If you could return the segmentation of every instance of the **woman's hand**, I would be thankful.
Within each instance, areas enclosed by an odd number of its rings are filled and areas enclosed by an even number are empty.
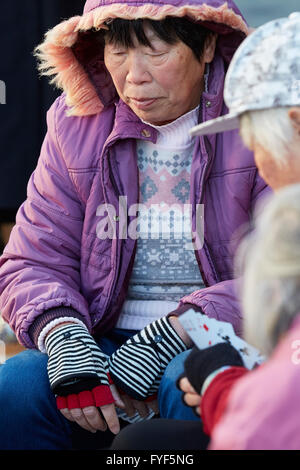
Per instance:
[[[73,397],[71,403],[69,402],[68,397],[60,397],[57,401],[58,408],[64,417],[70,421],[75,422],[84,429],[93,433],[100,431],[104,432],[109,428],[112,433],[117,434],[120,430],[119,420],[116,411],[116,406],[120,408],[125,408],[125,405],[118,392],[114,384],[110,385],[110,390],[115,401],[115,404],[110,404],[99,407],[92,405],[84,407],[80,407],[80,401],[79,399],[76,406],[75,395],[70,395]],[[75,404],[75,408],[71,407]]]
[[[116,389],[112,384],[109,374],[107,359],[87,330],[82,326],[71,323],[62,325],[52,330],[46,337],[45,346],[49,357],[48,362],[48,374],[51,388],[56,397],[58,408],[66,418],[77,423],[83,428],[92,432],[99,430],[104,431],[108,428],[115,434],[119,433],[120,427],[115,407],[125,407]]]
[[[115,385],[110,385],[111,392],[115,400],[115,404],[102,406],[100,409],[101,414],[96,406],[92,406],[81,408],[79,407],[70,409],[66,406],[60,410],[64,417],[70,421],[75,422],[84,429],[93,433],[100,431],[106,431],[108,427],[114,434],[118,433],[120,429],[118,417],[117,416],[115,407],[122,409],[126,413],[128,417],[133,417],[138,412],[141,418],[146,418],[149,414],[151,410],[156,414],[159,414],[157,399],[150,402],[144,402],[131,399],[128,395],[120,395]]]
[[[189,381],[187,377],[183,377],[178,381],[178,386],[183,393],[183,401],[189,406],[193,408],[196,413],[200,416],[201,416],[201,401],[202,397],[198,394]]]
[[[122,393],[121,398],[125,406],[123,409],[126,413],[128,417],[132,417],[138,412],[141,418],[146,418],[152,410],[155,414],[159,414],[159,412],[158,402],[156,399],[149,401],[141,401],[135,400],[131,398],[127,395]]]

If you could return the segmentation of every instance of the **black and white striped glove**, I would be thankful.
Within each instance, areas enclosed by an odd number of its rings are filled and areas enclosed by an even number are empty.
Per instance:
[[[131,397],[138,400],[143,400],[157,393],[162,376],[167,366],[174,357],[188,348],[171,325],[167,317],[164,317],[150,324],[123,344],[109,359],[109,364],[110,374],[115,384],[122,390]]]
[[[75,324],[69,324],[60,327],[49,334],[46,339],[45,346],[49,357],[48,362],[48,373],[51,389],[58,397],[67,397],[71,395],[78,394],[86,406],[93,404],[97,406],[102,406],[106,404],[114,403],[110,388],[109,368],[106,356],[101,351],[99,347],[86,329],[82,326]],[[88,397],[81,392],[93,391]],[[92,402],[87,405],[87,400]],[[80,401],[75,400],[77,404]],[[62,402],[57,401],[58,404]]]

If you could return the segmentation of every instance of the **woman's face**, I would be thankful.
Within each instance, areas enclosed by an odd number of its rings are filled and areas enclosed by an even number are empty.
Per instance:
[[[149,26],[145,26],[145,33],[153,48],[139,44],[135,37],[133,41],[134,47],[128,48],[115,44],[106,44],[104,55],[105,64],[112,78],[120,98],[133,110],[136,115],[145,121],[155,125],[162,125],[170,122],[196,107],[199,103],[203,88],[205,63],[213,60],[215,48],[215,38],[208,39],[202,61],[198,61],[189,47],[180,41],[175,44],[169,44],[160,39]]]
[[[276,191],[283,187],[292,184],[300,183],[300,161],[299,154],[296,155],[292,154],[286,158],[285,165],[280,166],[268,151],[264,149],[261,145],[254,141],[251,146],[251,150],[253,150],[257,167],[260,175],[273,190]],[[300,141],[299,137],[300,129],[300,107],[290,108],[288,114],[295,131],[295,139],[299,140],[299,149],[300,147]]]
[[[300,159],[293,156],[285,160],[285,165],[280,166],[268,151],[267,151],[259,144],[255,143],[253,147],[256,165],[260,175],[271,188],[275,191],[279,190],[279,189],[291,184],[295,184],[300,182]]]

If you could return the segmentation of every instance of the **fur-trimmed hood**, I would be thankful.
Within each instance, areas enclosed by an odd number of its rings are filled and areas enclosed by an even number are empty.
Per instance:
[[[68,114],[75,116],[85,116],[97,114],[102,111],[103,107],[112,104],[118,97],[110,75],[104,65],[103,48],[95,39],[94,31],[106,28],[106,22],[111,19],[118,18],[128,19],[147,18],[159,21],[167,16],[187,16],[219,34],[218,45],[218,52],[228,65],[236,49],[249,32],[247,24],[234,2],[230,0],[226,2],[222,0],[171,0],[166,1],[158,0],[127,0],[123,2],[119,0],[87,0],[82,16],[76,16],[62,22],[46,33],[44,42],[36,48],[35,53],[39,61],[39,69],[42,74],[52,77],[51,83],[60,89],[65,93],[66,103],[69,109]]]

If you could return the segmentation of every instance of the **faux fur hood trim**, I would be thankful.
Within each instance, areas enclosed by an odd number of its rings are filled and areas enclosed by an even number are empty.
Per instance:
[[[112,80],[104,65],[103,58],[103,51],[98,50],[96,54],[89,42],[91,30],[107,29],[105,22],[111,19],[118,18],[128,19],[147,18],[159,21],[167,16],[174,16],[178,17],[187,16],[194,21],[201,21],[206,26],[216,31],[227,35],[231,32],[237,32],[240,38],[235,47],[250,32],[243,18],[228,7],[227,2],[216,8],[205,3],[191,4],[183,6],[176,6],[169,4],[144,3],[139,5],[131,5],[127,3],[114,3],[96,7],[90,11],[85,11],[83,15],[74,17],[62,22],[46,33],[44,42],[35,49],[35,54],[39,62],[39,70],[41,74],[52,78],[50,83],[65,92],[66,102],[69,109],[67,114],[74,116],[84,116],[93,115],[101,112],[103,108],[116,100],[117,96]]]

